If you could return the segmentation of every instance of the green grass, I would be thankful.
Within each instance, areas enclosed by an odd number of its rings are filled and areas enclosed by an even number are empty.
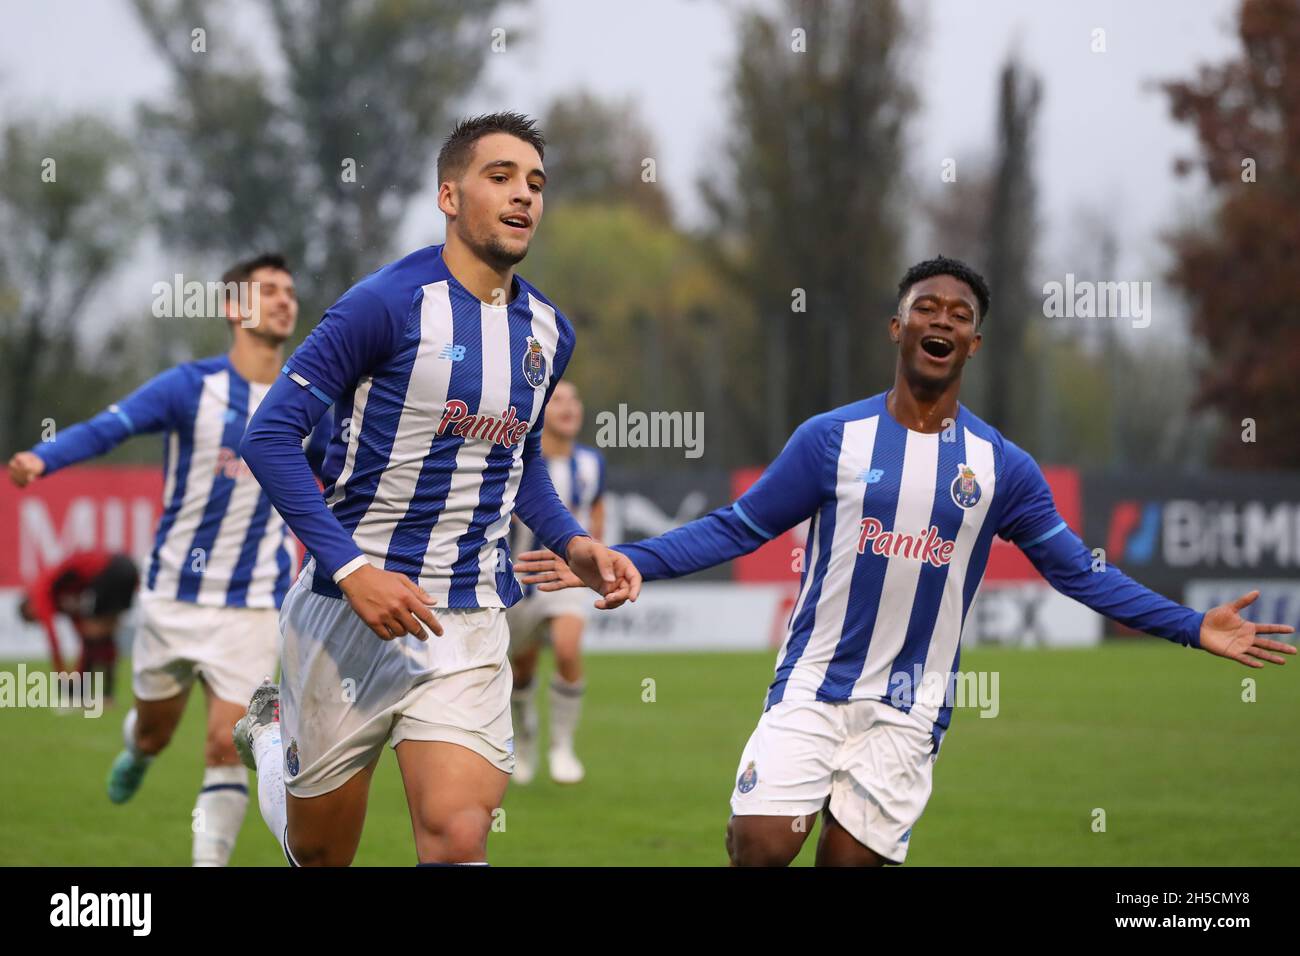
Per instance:
[[[1300,803],[1300,662],[1259,672],[1157,641],[1110,642],[1097,651],[984,650],[965,653],[962,669],[997,671],[1000,679],[1000,714],[993,720],[959,709],[936,766],[934,794],[912,838],[909,865],[1296,865],[1300,854],[1293,812]],[[759,715],[773,655],[755,654],[594,656],[588,660],[588,695],[578,741],[589,776],[579,787],[558,787],[541,775],[533,785],[510,788],[504,801],[505,829],[489,838],[490,858],[495,865],[724,865],[722,838],[738,756]],[[196,694],[170,750],[157,759],[135,800],[118,808],[107,803],[103,778],[119,746],[123,701],[97,721],[26,708],[0,710],[0,865],[188,865],[190,812],[201,776],[202,704]],[[413,864],[413,843],[395,760],[387,750],[377,771],[358,865]],[[278,849],[262,824],[253,800],[233,862],[239,865],[281,865]],[[1242,703],[1242,678],[1257,679],[1257,703]],[[1106,813],[1106,833],[1091,831],[1095,807]],[[642,700],[645,679],[654,679],[654,703]],[[798,862],[810,864],[815,832]],[[129,669],[124,661],[118,682],[129,686]]]

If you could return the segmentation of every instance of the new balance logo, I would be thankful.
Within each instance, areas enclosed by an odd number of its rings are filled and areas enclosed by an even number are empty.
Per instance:
[[[871,469],[862,471],[856,476],[856,480],[870,484],[877,483],[883,478],[884,472],[880,469]]]
[[[439,358],[455,361],[461,361],[465,356],[465,345],[446,344],[439,354]]]

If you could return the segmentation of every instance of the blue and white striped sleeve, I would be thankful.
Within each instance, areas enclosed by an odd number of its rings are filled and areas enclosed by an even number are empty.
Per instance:
[[[835,425],[822,415],[807,421],[796,430],[778,457],[770,464],[756,483],[737,501],[654,538],[616,546],[612,549],[628,555],[647,581],[684,576],[747,554],[813,515],[825,497],[828,470],[834,463],[828,452],[828,438]]]
[[[160,431],[173,426],[186,388],[186,378],[183,370],[178,367],[160,373],[131,394],[90,419],[58,431],[54,439],[34,446],[31,450],[45,462],[47,475],[75,463],[103,455],[133,435]]]

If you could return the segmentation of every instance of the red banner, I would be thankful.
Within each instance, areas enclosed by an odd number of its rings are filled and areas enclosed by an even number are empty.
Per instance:
[[[21,490],[7,480],[0,484],[0,525],[6,545],[0,549],[0,588],[20,588],[76,550],[92,548],[123,552],[139,559],[150,553],[161,506],[162,474],[159,467],[75,467],[38,480]]]

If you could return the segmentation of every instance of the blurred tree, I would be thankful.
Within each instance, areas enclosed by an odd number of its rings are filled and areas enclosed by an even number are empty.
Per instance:
[[[1203,443],[1206,423],[1188,415],[1194,357],[1184,343],[1124,335],[1121,323],[1112,317],[1044,319],[1039,298],[1029,302],[1023,359],[1031,381],[1043,383],[1031,405],[1030,422],[1007,435],[1045,462],[1091,468],[1100,466],[1193,468],[1204,463]],[[958,180],[945,184],[925,205],[930,220],[931,250],[957,256],[983,271],[988,253],[986,222],[994,182],[990,163],[966,159]],[[1105,207],[1081,205],[1070,213],[1070,244],[1063,254],[1076,281],[1107,282],[1116,280],[1119,243],[1112,212]],[[1003,306],[995,288],[994,318],[985,332],[987,350],[965,368],[961,401],[983,415],[990,365],[982,361],[1003,347],[1001,325]]]
[[[752,314],[701,253],[698,241],[674,227],[670,205],[656,177],[644,179],[645,160],[657,158],[657,146],[630,100],[607,100],[582,92],[557,98],[542,122],[548,139],[545,233],[521,268],[529,278],[548,291],[574,323],[579,337],[577,358],[568,373],[584,392],[589,436],[595,433],[597,415],[626,403],[630,410],[703,411],[706,424],[705,456],[716,467],[752,462],[761,451],[751,441],[761,413],[761,393],[751,388],[727,389],[728,381],[748,382],[744,357],[754,352]],[[609,449],[610,461],[633,466],[682,466],[681,450]]]
[[[107,278],[130,253],[142,224],[138,206],[139,186],[132,175],[132,147],[119,132],[99,119],[77,114],[50,125],[28,120],[16,120],[0,131],[0,167],[7,171],[0,179],[0,407],[0,448],[5,456],[40,440],[45,418],[60,428],[101,409],[105,400],[104,382],[93,365],[84,366],[78,349],[80,328]]]
[[[1200,373],[1198,405],[1219,410],[1228,420],[1215,454],[1222,465],[1244,468],[1300,468],[1300,318],[1300,106],[1300,3],[1295,0],[1245,0],[1240,7],[1237,30],[1243,47],[1240,58],[1216,67],[1202,66],[1194,80],[1164,84],[1174,118],[1194,126],[1200,147],[1199,161],[1180,160],[1178,172],[1204,171],[1218,204],[1207,227],[1180,228],[1169,237],[1176,261],[1169,278],[1191,299],[1193,332],[1205,343],[1208,360]],[[1243,419],[1256,423],[1255,442],[1242,441]]]
[[[144,146],[156,164],[155,195],[165,239],[180,248],[210,254],[219,265],[265,248],[283,250],[298,273],[305,325],[311,327],[322,310],[351,284],[394,254],[393,241],[410,200],[432,177],[438,148],[452,121],[451,106],[472,88],[492,47],[491,20],[503,2],[486,0],[470,5],[447,0],[257,0],[267,13],[280,58],[275,70],[259,71],[247,43],[233,33],[234,18],[223,0],[133,0],[139,19],[172,74],[175,98],[140,110]]]
[[[1033,251],[1037,243],[1036,190],[1032,168],[1033,129],[1041,97],[1041,83],[1012,55],[1000,70],[995,145],[991,158],[967,157],[958,164],[956,179],[942,184],[938,193],[926,203],[932,246],[924,255],[942,254],[962,259],[983,274],[991,287],[992,303],[988,323],[982,326],[983,348],[964,373],[963,399],[976,413],[1032,452],[1046,453],[1050,431],[1058,429],[1047,401],[1053,380],[1047,376],[1049,331],[1044,324],[1041,296],[1033,280]]]
[[[1033,323],[1043,324],[1042,300],[1031,282],[1032,258],[1036,239],[1035,186],[1031,168],[1033,130],[1041,98],[1041,82],[1012,56],[1002,67],[999,84],[996,151],[989,208],[986,276],[993,298],[987,348],[977,358],[986,368],[987,396],[982,415],[991,425],[1029,445],[1051,425],[1038,416],[1041,394],[1050,386],[1043,376],[1043,365],[1030,352],[1028,336]],[[1040,339],[1046,330],[1039,328],[1037,334]]]
[[[578,336],[577,352],[567,374],[581,389],[587,410],[586,434],[595,435],[597,415],[625,403],[630,410],[704,412],[706,462],[718,468],[753,463],[761,452],[753,443],[765,409],[762,389],[750,387],[750,357],[756,353],[747,305],[720,277],[695,240],[629,203],[577,203],[548,207],[544,222],[545,238],[535,244],[522,268],[527,277],[546,291],[573,322]],[[608,449],[610,462],[636,466],[667,467],[684,464],[681,449]]]
[[[753,366],[755,386],[767,396],[765,457],[777,453],[795,426],[806,417],[885,388],[892,377],[894,354],[887,346],[887,317],[893,313],[902,233],[901,199],[903,131],[916,99],[903,68],[910,27],[895,0],[783,0],[774,14],[750,9],[740,14],[738,53],[732,77],[733,132],[716,168],[700,184],[714,220],[711,250],[716,266],[735,282],[759,318],[758,342],[765,357]]]
[[[949,181],[941,181],[938,187],[921,198],[920,205],[928,224],[926,244],[921,251],[925,257],[940,254],[962,260],[984,274],[988,263],[988,215],[993,195],[993,173],[990,159],[976,154],[964,154],[957,168],[957,176]],[[980,360],[968,362],[963,372],[962,402],[983,417],[986,407],[989,365]],[[984,327],[984,334],[991,337],[986,345],[996,348],[999,337],[996,328]],[[1002,304],[995,288],[994,308],[999,310]]]
[[[542,123],[547,139],[546,165],[548,170],[547,201],[563,203],[578,201],[614,204],[629,203],[655,223],[672,224],[672,210],[666,193],[657,183],[657,150],[651,135],[640,119],[631,100],[603,100],[584,91],[557,98],[549,108]],[[649,170],[653,170],[654,178],[648,180]],[[646,166],[647,160],[654,162],[655,166]]]

